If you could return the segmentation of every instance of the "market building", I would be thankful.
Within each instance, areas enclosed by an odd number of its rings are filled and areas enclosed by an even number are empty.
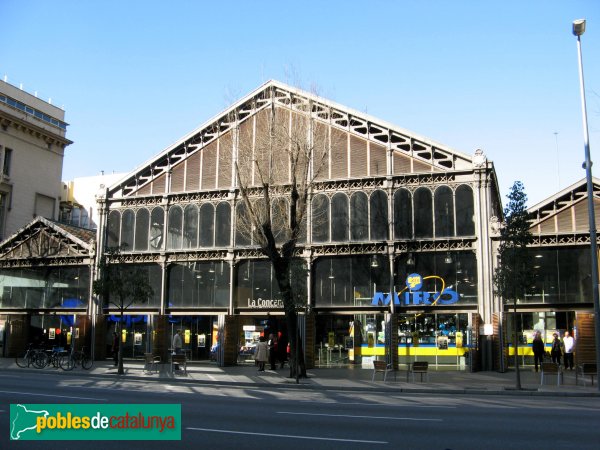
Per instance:
[[[245,165],[243,175],[236,173],[246,150],[260,140],[268,120],[283,120],[293,126],[301,116],[310,118],[309,140],[325,137],[328,148],[325,169],[312,183],[304,234],[300,237],[295,254],[298,270],[295,276],[300,328],[308,368],[358,364],[371,368],[373,359],[387,357],[391,348],[399,363],[426,361],[432,366],[471,370],[507,369],[511,348],[508,339],[515,321],[507,306],[493,294],[493,273],[503,212],[494,167],[479,149],[469,156],[378,119],[275,81],[269,81],[99,194],[96,238],[87,230],[37,219],[0,245],[1,318],[7,325],[5,335],[12,336],[11,353],[34,339],[50,341],[60,334],[94,348],[95,358],[104,358],[118,321],[117,310],[91,295],[97,259],[106,249],[119,249],[110,261],[144,272],[153,289],[153,298],[127,308],[123,338],[125,357],[140,357],[151,351],[167,359],[172,335],[180,328],[185,352],[191,360],[215,359],[221,366],[249,362],[258,335],[276,333],[283,345],[288,338],[281,297],[270,263],[241,229],[244,211],[240,188],[241,176],[258,189],[258,164]],[[537,218],[531,227],[541,256],[536,294],[521,301],[517,325],[523,337],[520,352],[527,363],[529,330],[560,330],[576,327],[580,338],[587,343],[592,303],[585,284],[586,250],[589,257],[589,233],[585,227],[585,184],[579,183],[533,207]],[[62,248],[29,244],[47,241],[49,235]],[[57,267],[59,275],[40,272],[42,266]],[[280,180],[281,193],[289,181],[284,175]],[[273,163],[287,168],[285,156]]]

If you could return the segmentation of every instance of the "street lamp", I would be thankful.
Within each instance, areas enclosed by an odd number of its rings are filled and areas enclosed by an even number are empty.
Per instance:
[[[585,31],[586,22],[584,18],[573,21],[573,33],[577,38],[578,58],[581,100],[584,137],[585,159],[583,166],[586,171],[587,190],[588,202],[588,216],[590,232],[591,254],[591,274],[595,321],[595,329],[596,363],[600,362],[600,309],[598,279],[598,260],[594,202],[594,193],[592,175],[592,162],[590,158],[589,138],[588,129],[583,68],[581,44],[581,37]]]

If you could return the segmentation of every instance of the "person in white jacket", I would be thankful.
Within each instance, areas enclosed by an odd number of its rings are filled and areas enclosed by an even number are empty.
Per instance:
[[[564,336],[562,340],[562,347],[564,362],[565,371],[567,369],[573,370],[574,362],[573,355],[575,344],[574,338],[570,335],[569,331],[565,331]]]

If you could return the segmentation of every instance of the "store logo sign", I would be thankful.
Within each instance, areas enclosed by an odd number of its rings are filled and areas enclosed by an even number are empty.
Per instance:
[[[423,277],[419,274],[413,273],[408,276],[405,282],[406,286],[402,291],[393,293],[393,300],[395,305],[400,306],[418,306],[447,305],[456,304],[459,300],[459,294],[455,291],[445,287],[445,281],[440,277],[435,275],[431,276]],[[428,279],[436,279],[441,281],[442,289],[438,292],[432,292],[422,291],[423,281]],[[372,305],[377,306],[386,306],[391,303],[390,293],[376,292],[372,301]]]

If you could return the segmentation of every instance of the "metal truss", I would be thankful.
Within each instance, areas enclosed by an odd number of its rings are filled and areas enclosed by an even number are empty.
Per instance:
[[[295,89],[278,82],[270,81],[220,115],[189,135],[169,149],[158,156],[147,166],[137,171],[110,191],[108,195],[130,196],[144,186],[171,170],[171,168],[226,133],[232,131],[243,122],[267,107],[275,105],[309,115],[317,121],[366,139],[378,142],[389,150],[408,156],[443,171],[472,168],[472,162],[470,157],[448,149],[411,134],[406,131],[372,118],[364,114],[327,101],[315,95]]]

